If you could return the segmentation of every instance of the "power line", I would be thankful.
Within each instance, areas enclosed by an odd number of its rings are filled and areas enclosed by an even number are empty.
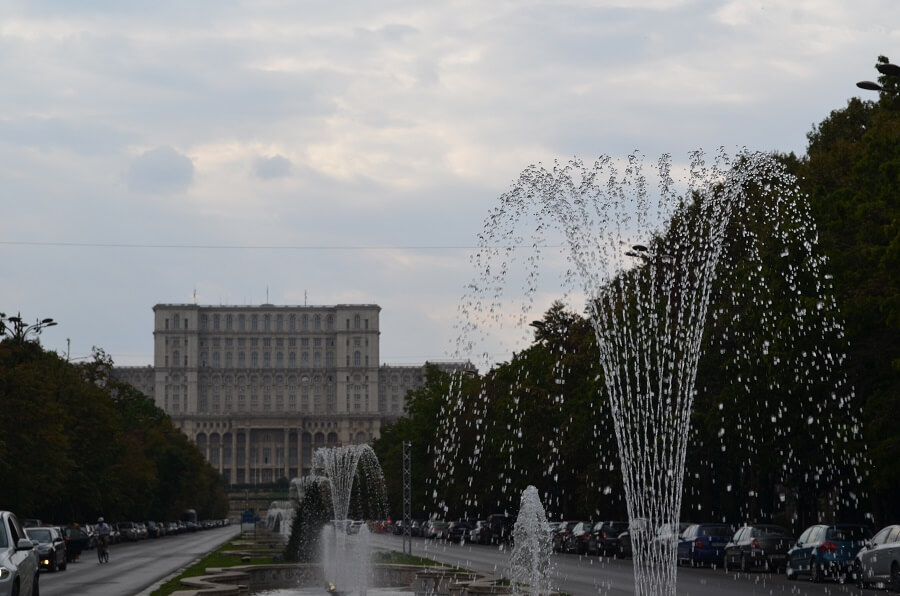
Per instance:
[[[454,250],[483,248],[476,246],[454,245],[386,246],[347,245],[241,245],[159,244],[116,243],[74,242],[11,241],[0,241],[0,245],[90,248],[138,248],[161,249],[191,249],[228,250],[345,250],[349,251],[356,250]]]

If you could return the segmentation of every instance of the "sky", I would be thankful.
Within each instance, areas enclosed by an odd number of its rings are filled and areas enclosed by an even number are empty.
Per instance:
[[[470,261],[486,216],[529,164],[641,153],[685,163],[690,150],[753,150],[804,153],[811,128],[853,97],[873,98],[854,82],[876,78],[875,60],[900,48],[900,2],[889,0],[696,1],[692,0],[448,1],[394,0],[331,2],[266,0],[0,1],[0,311],[32,321],[50,316],[60,323],[41,334],[42,345],[78,361],[99,346],[119,365],[152,365],[153,306],[158,303],[320,305],[371,303],[381,305],[381,361],[386,364],[412,364],[453,358],[460,300],[475,274]],[[509,360],[508,346],[499,342],[491,356],[497,362]]]

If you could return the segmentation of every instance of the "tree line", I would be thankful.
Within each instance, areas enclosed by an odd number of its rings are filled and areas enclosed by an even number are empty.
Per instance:
[[[173,426],[172,421],[151,399],[129,385],[110,378],[112,360],[101,350],[95,348],[91,361],[71,364],[54,352],[44,351],[37,342],[10,336],[0,342],[0,474],[0,503],[21,518],[37,518],[50,522],[90,521],[100,516],[115,520],[178,520],[185,509],[192,508],[203,518],[219,518],[227,516],[228,502],[223,480],[182,432]]]
[[[698,370],[684,485],[682,513],[687,520],[776,521],[798,530],[821,519],[868,521],[879,526],[900,520],[900,435],[890,415],[900,408],[900,208],[900,101],[896,93],[884,93],[876,100],[853,99],[812,128],[806,155],[772,154],[796,179],[802,200],[799,216],[813,219],[819,236],[810,240],[828,260],[811,269],[805,250],[787,251],[766,214],[777,208],[760,189],[754,207],[733,224],[729,254],[731,289],[713,295],[705,343]],[[589,319],[556,303],[536,326],[533,344],[479,377],[454,377],[430,367],[423,390],[409,393],[406,416],[383,430],[375,448],[385,473],[393,516],[402,512],[402,442],[412,442],[413,516],[474,517],[516,509],[522,489],[534,484],[553,518],[623,519],[626,514],[616,439]],[[744,258],[746,238],[762,239],[758,260]],[[777,339],[762,338],[757,331],[763,319],[780,330]],[[737,302],[734,287],[752,288],[759,299]],[[795,277],[790,288],[778,281],[783,270],[810,272]],[[890,89],[897,84],[882,77],[882,85]]]

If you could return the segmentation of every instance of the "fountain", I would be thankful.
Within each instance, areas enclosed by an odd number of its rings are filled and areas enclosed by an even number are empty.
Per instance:
[[[519,511],[513,530],[513,546],[510,558],[510,578],[514,594],[529,594],[533,596],[545,596],[551,594],[551,586],[550,582],[551,570],[552,538],[549,524],[537,490],[534,486],[529,486],[522,493]]]
[[[706,340],[713,347],[716,340],[704,337],[710,317],[721,325],[728,312],[708,312],[713,295],[736,305],[766,305],[767,278],[755,232],[741,223],[754,219],[772,221],[784,265],[777,270],[791,309],[788,326],[773,316],[764,317],[753,331],[752,347],[735,358],[792,367],[799,379],[792,387],[777,386],[773,380],[733,379],[736,393],[760,385],[782,400],[801,401],[810,387],[844,359],[813,343],[802,354],[803,362],[771,359],[768,347],[793,342],[792,333],[808,333],[812,327],[837,338],[842,332],[827,280],[820,274],[824,259],[815,253],[815,232],[790,175],[768,154],[741,152],[734,160],[721,151],[711,163],[702,152],[694,152],[680,181],[668,156],[663,156],[648,173],[641,155],[631,155],[622,167],[607,156],[589,166],[576,159],[548,170],[536,165],[527,169],[487,219],[473,262],[479,274],[461,303],[462,324],[456,357],[467,357],[479,345],[520,330],[518,341],[527,340],[528,326],[544,290],[538,281],[549,269],[559,276],[547,295],[584,303],[599,351],[599,367],[613,419],[629,520],[643,520],[647,531],[632,534],[636,594],[644,595],[676,594],[676,541],[654,539],[657,527],[677,527],[681,511],[686,451],[689,438],[698,362]],[[728,252],[737,244],[750,279],[759,281],[756,288],[728,286],[728,273],[738,258]],[[838,381],[828,404],[818,405],[824,418],[849,406],[846,383]],[[451,428],[449,441],[439,447],[438,464],[451,470],[460,450]],[[833,441],[825,463],[815,471],[816,482],[841,466],[838,441]],[[845,445],[859,429],[855,423],[835,430]],[[507,284],[514,278],[524,286],[509,298]],[[523,246],[529,252],[523,259],[518,252]],[[811,415],[809,432],[815,432]]]
[[[324,572],[333,592],[366,594],[369,581],[370,561],[371,553],[368,528],[363,523],[357,528],[351,525],[348,515],[355,482],[359,480],[365,486],[356,493],[369,497],[368,508],[371,517],[382,518],[386,503],[386,495],[382,470],[374,452],[369,445],[348,445],[350,446],[317,449],[314,455],[315,467],[320,470],[329,483],[334,519],[322,532],[322,559]]]

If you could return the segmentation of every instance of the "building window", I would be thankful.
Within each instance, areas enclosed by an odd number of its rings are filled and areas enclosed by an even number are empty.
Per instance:
[[[334,316],[329,314],[326,318],[326,329],[330,331],[334,329]]]
[[[179,329],[180,327],[180,318],[178,314],[173,315],[173,325],[174,329]]]
[[[213,317],[213,326],[214,330],[219,330],[220,328],[220,315],[218,314],[214,314]]]
[[[283,329],[283,315],[279,314],[276,317],[276,330],[278,331],[282,331]]]
[[[231,314],[227,314],[229,315],[226,315],[226,329],[230,331],[233,327],[233,317]]]
[[[253,368],[257,368],[258,366],[258,353],[256,352],[252,352],[251,355],[251,367]]]
[[[354,329],[358,329],[360,328],[361,318],[358,314],[354,316]]]
[[[251,316],[251,330],[255,331],[258,330],[258,316],[255,314]]]
[[[271,327],[271,317],[269,314],[265,314],[267,315],[264,315],[264,329],[265,331],[269,331]]]
[[[314,317],[314,329],[318,331],[319,330],[321,330],[321,316],[317,313]]]
[[[244,331],[245,329],[245,315],[241,314],[238,317],[238,326],[240,331]]]

